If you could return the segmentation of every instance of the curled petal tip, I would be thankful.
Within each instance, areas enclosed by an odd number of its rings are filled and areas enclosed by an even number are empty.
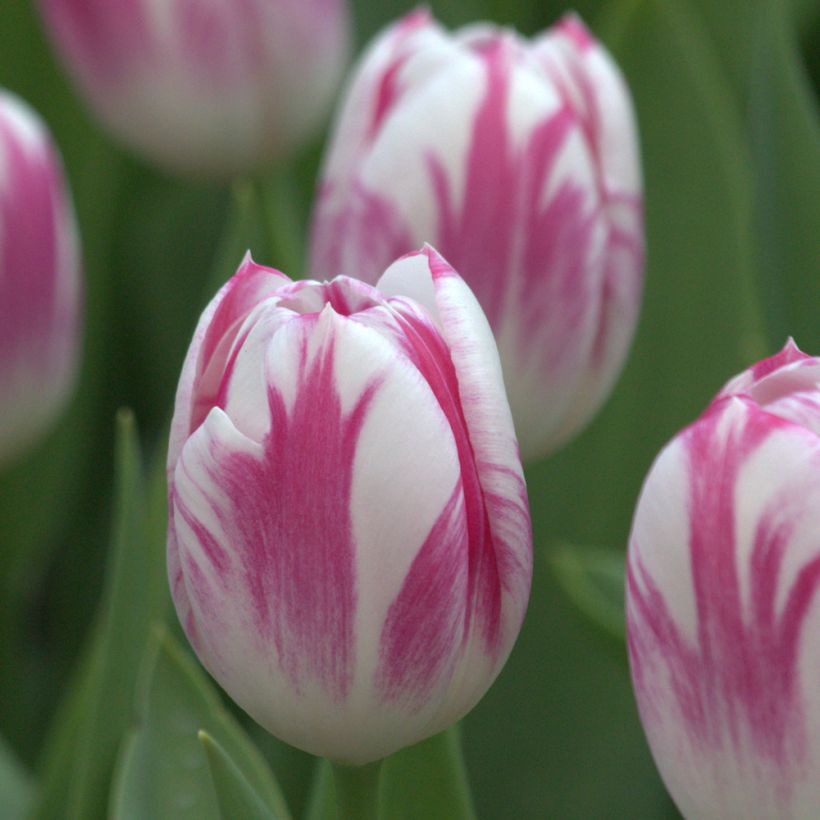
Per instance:
[[[398,23],[399,27],[405,30],[410,30],[422,27],[434,22],[433,16],[429,6],[424,4],[418,6],[403,16]]]
[[[580,51],[584,51],[594,46],[596,41],[592,34],[579,14],[575,11],[569,11],[563,15],[557,26],[558,30],[568,38]]]

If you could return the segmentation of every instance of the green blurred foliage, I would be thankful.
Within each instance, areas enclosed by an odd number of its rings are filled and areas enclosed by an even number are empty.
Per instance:
[[[790,332],[807,351],[820,353],[818,262],[820,258],[820,144],[817,97],[820,74],[820,1],[812,0],[577,0],[575,7],[613,51],[633,88],[642,137],[645,175],[648,264],[643,314],[628,367],[605,411],[575,443],[528,473],[537,549],[532,605],[520,640],[495,686],[463,724],[467,771],[479,818],[660,818],[677,816],[652,765],[634,707],[622,642],[595,623],[617,612],[615,557],[563,566],[557,544],[596,545],[622,552],[641,480],[661,445],[699,412],[722,382],[753,360],[776,350]],[[85,359],[79,389],[62,422],[36,450],[0,478],[0,737],[0,815],[19,816],[31,799],[57,813],[72,804],[94,817],[104,811],[115,752],[121,748],[114,808],[153,777],[146,744],[183,744],[195,758],[197,782],[213,797],[215,787],[241,801],[247,779],[256,795],[275,788],[246,741],[184,655],[159,667],[166,681],[134,706],[136,667],[145,665],[148,622],[163,617],[156,579],[163,579],[161,480],[113,500],[113,416],[120,406],[134,407],[149,459],[161,464],[164,434],[181,362],[200,310],[249,246],[260,261],[297,271],[322,145],[314,146],[268,181],[267,207],[254,214],[249,183],[240,180],[232,190],[168,178],[124,153],[100,130],[55,64],[29,1],[11,0],[0,5],[0,83],[27,99],[47,120],[63,153],[83,238],[87,294]],[[487,16],[532,35],[567,10],[556,0],[434,0],[432,10],[446,25],[461,25]],[[309,805],[314,767],[311,757],[290,749],[244,722],[269,761],[296,817]],[[359,48],[384,25],[413,7],[406,0],[354,1]],[[185,703],[185,686],[193,686],[199,716],[184,740],[163,735],[151,716]],[[130,503],[146,505],[151,522],[137,545],[116,536],[106,568],[109,520],[135,515]],[[132,437],[129,461],[119,474],[139,484],[145,471]],[[206,756],[194,732],[205,727],[224,750]],[[117,609],[129,603],[144,615],[133,623]],[[135,714],[148,721],[122,745]],[[154,603],[141,610],[147,588]]]
[[[144,657],[152,623],[163,618],[170,605],[164,566],[165,502],[166,490],[163,462],[155,464],[149,482],[145,481],[133,415],[128,410],[118,413],[114,522],[103,596],[71,689],[72,695],[65,700],[49,737],[35,813],[37,818],[60,818],[63,814],[90,819],[105,816],[113,762],[124,733],[131,728],[134,716],[135,681]]]
[[[107,816],[117,820],[142,820],[146,818],[166,818],[176,820],[220,820],[224,803],[235,801],[237,791],[249,802],[257,801],[279,820],[290,820],[279,786],[263,758],[236,721],[225,709],[206,675],[166,633],[158,631],[144,658],[142,682],[137,691],[137,714],[133,730],[124,737],[116,765]],[[211,749],[197,737],[202,730],[211,741]],[[229,797],[228,777],[235,787]],[[237,818],[254,815],[234,814]]]

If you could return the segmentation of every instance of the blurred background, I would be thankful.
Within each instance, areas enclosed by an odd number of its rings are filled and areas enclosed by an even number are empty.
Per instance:
[[[648,262],[642,318],[628,365],[605,409],[573,444],[528,471],[536,548],[533,594],[523,633],[501,677],[463,725],[465,754],[479,818],[669,818],[677,816],[651,761],[631,694],[622,627],[621,562],[642,477],[662,444],[698,414],[725,380],[758,358],[776,352],[791,334],[805,352],[820,354],[820,2],[814,0],[580,0],[573,6],[615,55],[631,86],[642,133]],[[163,458],[164,436],[181,363],[197,318],[220,275],[213,268],[231,201],[228,186],[191,183],[162,175],[122,151],[99,129],[57,66],[29,1],[8,0],[0,5],[0,84],[26,99],[46,120],[63,155],[81,227],[87,291],[85,357],[79,388],[60,423],[37,449],[0,476],[0,734],[25,771],[41,767],[47,734],[83,650],[101,594],[112,513],[114,416],[120,406],[134,409],[146,459]],[[488,18],[531,35],[550,25],[568,8],[555,0],[433,0],[430,10],[447,26]],[[319,142],[287,167],[294,249],[301,249],[322,146]],[[313,759],[261,738],[297,815],[305,804]],[[404,1],[353,2],[358,49],[384,25],[413,7]],[[275,250],[254,254],[262,264],[281,265]]]

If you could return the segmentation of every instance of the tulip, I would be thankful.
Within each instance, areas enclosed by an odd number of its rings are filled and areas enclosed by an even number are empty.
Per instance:
[[[120,141],[148,160],[174,172],[221,176],[247,172],[273,160],[282,159],[314,135],[327,112],[349,51],[349,21],[346,0],[74,0],[37,0],[47,30],[67,68],[95,114]]]
[[[636,322],[642,286],[643,256],[642,193],[636,132],[628,90],[611,58],[574,15],[529,42],[508,30],[482,24],[448,34],[423,10],[402,19],[375,40],[355,71],[326,157],[312,223],[311,270],[356,276],[372,283],[390,260],[425,241],[432,242],[467,281],[481,303],[496,336],[517,433],[525,461],[548,454],[578,432],[602,404],[622,367]]]
[[[375,287],[350,278],[297,282],[247,259],[201,317],[182,371],[169,445],[168,577],[179,618],[198,657],[231,697],[267,730],[301,749],[350,765],[374,761],[445,728],[473,707],[499,672],[518,633],[526,607],[531,574],[531,536],[526,491],[494,340],[477,301],[461,279],[429,246],[390,265]]]
[[[781,353],[761,362],[728,383],[696,422],[677,435],[659,455],[645,482],[635,514],[628,554],[627,619],[632,676],[640,714],[656,763],[674,800],[686,818],[767,818],[816,820],[820,806],[820,437],[820,359],[803,355],[791,341]]]
[[[79,360],[81,296],[79,245],[73,210],[64,180],[61,162],[43,121],[17,97],[0,88],[0,464],[7,463],[45,432],[65,403],[73,384]]]

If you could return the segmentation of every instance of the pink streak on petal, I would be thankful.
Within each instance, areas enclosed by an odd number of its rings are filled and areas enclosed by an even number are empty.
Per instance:
[[[467,573],[464,560],[468,549],[461,484],[458,484],[413,562],[400,593],[390,607],[381,637],[380,662],[375,681],[377,687],[386,701],[408,702],[417,709],[425,705],[436,684],[449,678],[459,657],[458,648],[463,644],[464,636],[463,618],[465,607]]]
[[[512,546],[505,541],[506,525],[512,522],[513,538],[527,537],[516,524],[527,517],[526,493],[522,477],[501,465],[489,462],[485,450],[479,463],[463,402],[481,401],[470,382],[462,384],[456,368],[454,353],[430,318],[409,302],[399,297],[388,300],[398,326],[397,335],[404,350],[428,382],[452,429],[459,457],[463,498],[463,522],[459,523],[463,548],[443,569],[439,532],[455,539],[459,532],[453,519],[452,501],[443,510],[412,567],[404,585],[390,611],[382,633],[380,667],[376,678],[385,698],[422,705],[426,694],[449,675],[448,666],[456,663],[475,639],[490,665],[496,664],[506,648],[511,620],[509,605],[516,612],[522,575],[530,576],[519,553],[529,546],[516,540]],[[452,624],[453,592],[437,583],[440,571],[449,574],[462,592],[458,613],[463,625],[459,646],[452,646],[450,655],[439,653],[421,669],[414,668],[406,658],[413,659],[417,643],[438,624]],[[423,253],[434,281],[456,276],[449,264],[429,247]],[[430,612],[421,615],[412,608],[425,584],[431,599],[424,603]],[[504,445],[514,448],[513,428],[507,411],[509,441]],[[516,496],[503,498],[497,490],[500,485]],[[450,324],[456,320],[448,314],[444,322]],[[491,339],[489,328],[484,324],[487,339]],[[505,477],[501,485],[497,480],[502,473]],[[484,485],[490,473],[495,477]],[[455,542],[448,544],[451,549],[459,545]]]
[[[371,117],[365,140],[370,143],[377,135],[387,115],[399,100],[402,90],[399,81],[399,74],[413,53],[401,50],[404,40],[417,30],[428,25],[432,19],[428,9],[417,9],[404,17],[393,29],[395,56],[382,70],[379,83],[374,95]]]
[[[173,10],[174,16],[173,26],[178,39],[174,46],[178,53],[173,55],[175,62],[189,66],[189,72],[200,76],[214,88],[224,90],[249,84],[264,74],[270,60],[265,39],[259,34],[272,25],[271,16],[281,16],[280,26],[287,23],[296,28],[293,24],[305,15],[304,9],[272,11],[266,8],[267,3],[259,0],[233,0],[216,4],[204,3],[200,0],[176,0]],[[289,13],[293,20],[286,20]]]
[[[778,616],[775,605],[785,558],[794,527],[788,485],[783,493],[775,494],[758,515],[751,551],[751,612],[744,616],[738,574],[735,495],[741,468],[775,432],[791,428],[790,423],[756,408],[750,401],[731,399],[713,404],[699,421],[682,434],[689,461],[689,514],[691,529],[689,546],[698,622],[697,643],[690,646],[672,617],[663,596],[640,561],[641,544],[632,543],[628,580],[630,653],[636,691],[642,711],[651,722],[654,702],[649,669],[655,652],[669,670],[674,693],[692,743],[705,750],[721,748],[728,738],[740,754],[744,754],[744,739],[750,736],[757,754],[776,765],[784,775],[778,787],[778,799],[788,800],[790,784],[789,767],[800,762],[805,750],[798,676],[799,647],[809,607],[820,590],[820,556],[803,565]],[[727,427],[725,414],[739,401],[746,403],[746,417],[740,424]]]
[[[764,405],[766,411],[799,425],[820,435],[820,390],[816,389],[800,391],[788,394]]]
[[[503,380],[491,331],[473,294],[453,268],[437,251],[427,245],[421,252],[426,256],[436,292],[437,305],[454,366],[459,401],[476,468],[476,480],[485,505],[486,547],[473,563],[477,577],[481,579],[475,599],[477,615],[492,618],[504,601],[496,601],[496,593],[519,599],[525,586],[528,595],[531,572],[531,532],[527,492],[518,456],[513,425],[503,388]],[[493,635],[488,644],[489,651],[498,636],[500,618],[492,624]],[[470,305],[481,316],[468,319]],[[523,619],[525,606],[519,612]]]
[[[332,201],[340,195],[332,181],[321,184],[312,229],[311,268],[315,275],[329,278],[342,273],[358,277],[373,284],[385,266],[392,260],[409,251],[414,245],[411,232],[395,206],[386,198],[370,190],[358,181],[343,191],[344,202],[337,206]]]
[[[212,318],[203,342],[201,352],[202,370],[207,366],[217,347],[229,333],[236,333],[237,325],[264,296],[285,284],[290,284],[290,279],[278,271],[257,264],[247,255],[239,269],[230,281],[227,291]]]
[[[507,112],[511,74],[510,51],[502,37],[489,42],[481,57],[485,62],[487,89],[473,124],[462,209],[456,212],[444,165],[432,154],[428,162],[439,211],[437,247],[470,284],[495,331],[500,330],[506,312],[516,310],[517,344],[529,359],[533,336],[543,336],[545,311],[550,314],[550,342],[543,345],[548,369],[553,369],[577,350],[577,334],[597,301],[589,291],[590,280],[586,273],[590,263],[594,214],[588,207],[588,193],[570,180],[562,181],[545,205],[540,202],[564,144],[577,125],[573,110],[566,104],[533,129],[523,150],[513,149]],[[512,368],[522,362],[517,350],[502,350],[502,359]],[[509,293],[514,283],[519,282],[520,299],[510,306]]]
[[[190,418],[188,426],[188,435],[198,428],[213,406],[223,407],[235,360],[241,346],[240,331],[247,316],[260,301],[276,292],[278,288],[290,283],[290,279],[277,271],[254,263],[248,254],[237,272],[228,283],[227,288],[208,325],[199,350],[196,374],[190,400]],[[245,329],[245,337],[250,330]]]
[[[0,378],[7,367],[11,372],[20,367],[36,370],[45,389],[64,384],[77,343],[79,308],[75,298],[69,301],[60,297],[58,287],[65,293],[71,291],[62,278],[76,278],[78,271],[64,269],[66,263],[77,264],[75,259],[65,260],[63,244],[65,232],[74,230],[64,189],[60,162],[54,150],[42,134],[38,136],[39,144],[31,144],[0,112],[0,155],[6,176],[0,194],[0,289]]]
[[[467,640],[473,629],[479,628],[488,654],[497,653],[500,634],[501,588],[495,557],[495,548],[489,526],[484,494],[480,482],[469,433],[460,400],[458,379],[447,347],[441,335],[430,320],[406,309],[399,302],[396,306],[396,313],[408,343],[405,350],[428,382],[452,429],[459,458],[467,535],[466,569],[468,576],[466,588],[464,631],[463,640]],[[449,514],[446,507],[441,516],[447,518]],[[434,562],[432,554],[427,560],[428,565]],[[478,618],[478,625],[473,623],[473,617]]]
[[[11,360],[33,348],[37,359],[45,357],[52,342],[52,326],[55,300],[57,257],[57,216],[55,209],[54,193],[59,185],[53,158],[44,146],[35,150],[27,149],[7,121],[0,117],[0,147],[7,176],[0,200],[0,223],[3,227],[0,264],[3,280],[3,297],[0,301],[0,362]]]
[[[577,14],[569,13],[562,18],[556,26],[557,30],[571,41],[581,54],[595,46],[595,40]]]
[[[811,378],[812,369],[820,360],[806,355],[798,347],[790,337],[780,352],[757,363],[745,371],[729,380],[717,395],[715,400],[719,400],[727,396],[743,394],[751,395],[761,404],[771,401],[789,392],[800,389],[800,382],[806,375],[809,383],[801,385],[803,389],[814,387],[818,381],[817,377]],[[782,375],[777,371],[783,371]]]
[[[112,0],[39,0],[40,11],[55,34],[55,39],[65,51],[70,62],[77,65],[94,86],[103,83],[116,84],[135,62],[150,64],[154,38],[146,15],[145,0],[118,0],[116,14],[111,11]]]
[[[228,510],[213,505],[234,556],[241,564],[241,582],[247,591],[249,609],[261,652],[273,646],[281,668],[297,691],[314,681],[339,702],[348,696],[354,664],[354,623],[357,599],[355,584],[355,549],[351,518],[351,488],[356,447],[365,418],[379,381],[371,381],[348,414],[343,414],[334,374],[334,336],[329,336],[311,361],[308,356],[308,345],[319,318],[314,314],[294,320],[301,334],[297,393],[290,411],[275,385],[268,390],[271,424],[261,461],[246,453],[214,451],[213,457],[219,473],[212,478],[224,491],[229,502]]]
[[[776,354],[760,361],[750,368],[750,372],[754,380],[759,380],[773,372],[791,363],[812,358],[800,350],[795,343],[793,339],[789,338],[783,349]]]

